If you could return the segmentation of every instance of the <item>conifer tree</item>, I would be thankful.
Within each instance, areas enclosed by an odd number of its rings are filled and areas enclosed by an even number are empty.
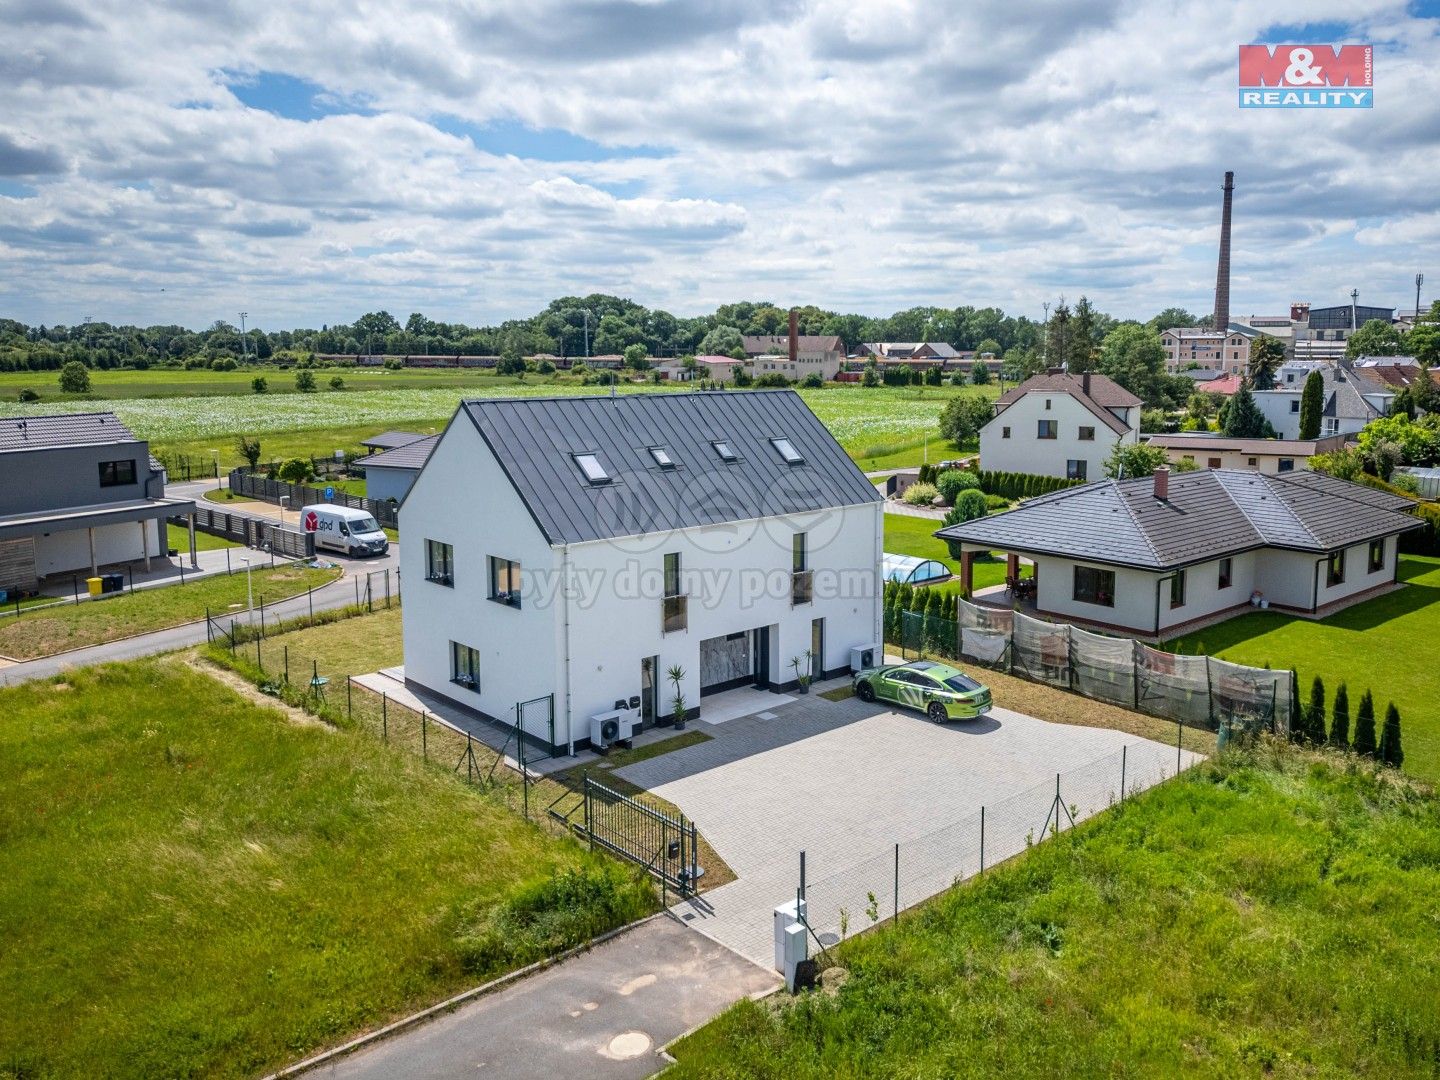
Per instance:
[[[1357,754],[1373,758],[1376,754],[1377,744],[1373,698],[1370,691],[1366,690],[1362,697],[1357,711],[1354,734],[1353,749]]]
[[[1304,724],[1306,740],[1311,744],[1317,746],[1324,744],[1326,736],[1325,707],[1325,690],[1322,678],[1317,674],[1313,680]]]
[[[1348,696],[1346,684],[1342,682],[1336,692],[1334,700],[1329,742],[1332,747],[1343,749],[1349,749],[1349,717]]]
[[[1400,715],[1392,701],[1387,707],[1380,739],[1379,756],[1383,763],[1399,768],[1403,764],[1404,754],[1401,739]]]

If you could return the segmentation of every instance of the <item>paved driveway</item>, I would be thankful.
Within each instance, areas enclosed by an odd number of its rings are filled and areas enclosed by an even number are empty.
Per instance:
[[[712,741],[630,765],[617,773],[681,807],[736,873],[738,880],[705,894],[680,914],[697,928],[760,964],[773,963],[772,908],[795,897],[800,851],[807,852],[807,892],[814,926],[838,930],[839,908],[846,908],[851,929],[860,929],[871,892],[887,915],[894,902],[894,844],[901,844],[901,908],[908,906],[979,870],[979,809],[987,806],[986,865],[992,865],[1042,837],[1054,807],[1055,774],[1062,775],[1060,814],[1081,818],[1107,806],[1120,792],[1122,747],[1131,792],[1176,772],[1176,749],[1109,729],[1056,725],[1000,708],[981,721],[936,725],[919,716],[849,699],[835,703],[811,695],[772,709],[773,720],[751,715],[711,729]]]

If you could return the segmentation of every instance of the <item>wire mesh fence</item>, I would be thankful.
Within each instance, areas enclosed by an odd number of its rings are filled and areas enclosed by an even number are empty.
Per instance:
[[[1032,618],[1017,611],[985,607],[958,600],[956,622],[925,613],[903,612],[900,619],[902,653],[965,661],[1189,726],[1219,732],[1224,736],[1265,731],[1288,737],[1295,698],[1292,672],[1242,666],[1210,657],[1169,653],[1132,639],[1093,633],[1068,624]]]
[[[834,871],[811,862],[799,885],[807,924],[816,942],[827,947],[898,914],[1047,840],[1070,830],[1083,821],[1175,775],[1202,759],[1196,754],[1147,741],[1130,745],[1002,799],[976,808],[975,812],[927,833],[881,848],[866,858]]]

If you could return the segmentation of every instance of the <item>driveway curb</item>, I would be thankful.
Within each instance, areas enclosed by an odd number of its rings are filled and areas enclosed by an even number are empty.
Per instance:
[[[325,1065],[449,1012],[480,997],[486,996],[511,984],[594,948],[658,918],[671,917],[668,911],[663,910],[600,935],[586,942],[501,976],[489,982],[462,992],[441,1002],[299,1062],[266,1075],[262,1080],[284,1080]]]

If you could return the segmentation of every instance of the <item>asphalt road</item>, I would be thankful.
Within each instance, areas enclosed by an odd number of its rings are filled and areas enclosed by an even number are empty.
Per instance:
[[[442,1080],[458,1077],[555,1078],[578,1077],[618,1080],[648,1077],[664,1066],[657,1048],[714,1016],[740,998],[776,985],[779,979],[672,918],[662,915],[586,952],[465,1005],[450,1013],[305,1075],[348,1080]]]

